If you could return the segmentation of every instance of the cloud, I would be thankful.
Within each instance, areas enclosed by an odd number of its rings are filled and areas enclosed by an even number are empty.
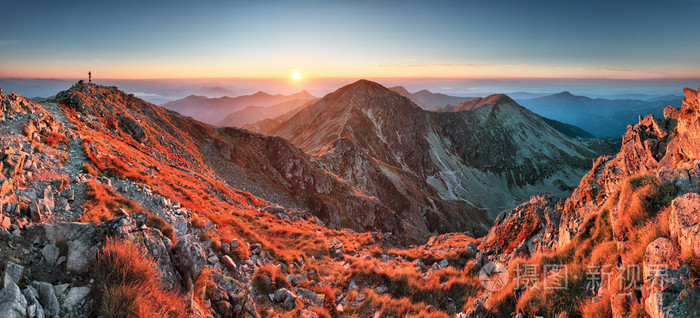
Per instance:
[[[405,68],[426,67],[436,66],[439,67],[480,67],[493,66],[496,64],[478,63],[427,63],[423,64],[380,64],[379,67],[396,67]]]
[[[9,46],[18,42],[15,40],[0,40],[0,48]]]

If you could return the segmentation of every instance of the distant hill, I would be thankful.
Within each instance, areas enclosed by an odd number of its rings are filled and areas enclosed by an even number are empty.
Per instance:
[[[672,95],[653,98],[652,100],[591,98],[584,96],[575,95],[565,91],[560,93],[531,99],[518,99],[519,104],[542,116],[579,127],[591,133],[597,137],[616,137],[621,135],[625,132],[628,125],[638,122],[638,117],[653,114],[657,117],[662,116],[664,108],[669,105],[679,106],[681,102],[681,97]]]
[[[300,100],[293,100],[265,107],[259,106],[250,106],[230,114],[219,123],[220,126],[231,127],[242,127],[245,125],[253,123],[267,119],[276,117],[300,107],[302,107],[307,104],[315,102],[317,99],[308,100],[302,99]]]
[[[305,91],[290,95],[281,95],[283,94],[272,95],[261,91],[254,94],[235,97],[208,98],[203,96],[191,95],[182,99],[166,103],[162,106],[168,109],[176,111],[183,115],[188,116],[203,122],[214,125],[219,124],[222,119],[232,113],[252,105],[263,107],[296,100],[310,100],[316,98]]]
[[[413,93],[408,92],[403,86],[395,86],[388,89],[412,100],[417,105],[424,109],[429,109],[435,107],[444,107],[450,105],[455,105],[474,99],[473,97],[468,97],[452,96],[440,93],[434,93],[427,90],[423,90]]]

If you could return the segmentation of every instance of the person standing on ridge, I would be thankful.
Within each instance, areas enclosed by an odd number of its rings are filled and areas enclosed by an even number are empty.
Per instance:
[[[88,72],[89,78],[89,83],[91,83],[91,71]]]

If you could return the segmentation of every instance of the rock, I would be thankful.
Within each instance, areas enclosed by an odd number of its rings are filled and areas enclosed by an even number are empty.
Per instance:
[[[47,317],[59,317],[60,310],[60,306],[53,286],[46,282],[38,282],[34,281],[33,284],[37,290],[40,302],[43,306]]]
[[[222,255],[221,261],[224,266],[231,271],[235,271],[237,270],[237,266],[236,265],[233,261],[228,255],[224,255],[223,257]]]
[[[335,259],[342,259],[343,257],[343,247],[342,243],[338,240],[328,240],[327,243],[329,247],[329,252],[331,257]]]
[[[78,273],[83,273],[87,271],[89,265],[94,260],[97,250],[97,233],[92,223],[59,223],[52,225],[42,224],[48,240],[52,245],[58,242],[66,242],[68,248],[66,258],[66,270]]]
[[[380,294],[382,294],[388,291],[388,287],[384,285],[380,285],[375,288],[375,291]]]
[[[5,268],[3,284],[3,288],[7,287],[10,283],[18,284],[21,280],[24,269],[24,267],[20,265],[8,261]]]
[[[76,310],[80,305],[84,304],[85,299],[90,292],[90,287],[72,287],[65,296],[61,298],[61,307],[68,312],[72,312]]]
[[[696,255],[700,255],[700,196],[695,193],[688,193],[674,199],[671,204],[670,228],[671,236],[677,238],[682,254],[687,254],[692,253]]]
[[[207,258],[207,262],[212,265],[217,263],[218,261],[219,263],[219,258],[215,255],[212,256]]]
[[[632,292],[628,293],[620,293],[612,295],[610,300],[611,304],[613,318],[626,318],[630,317],[632,305],[637,302],[635,294]]]
[[[312,304],[319,305],[319,306],[323,304],[325,299],[325,295],[323,294],[319,294],[307,289],[303,288],[298,288],[297,291],[299,295],[309,300]]]
[[[700,304],[697,302],[700,297],[700,292],[689,284],[689,275],[687,265],[683,265],[678,270],[670,269],[660,269],[653,274],[649,281],[645,282],[642,290],[644,294],[649,294],[644,302],[646,312],[651,318],[684,317],[689,317],[694,315],[700,311]]]
[[[32,222],[39,223],[42,221],[41,210],[41,208],[38,201],[34,201],[29,205],[30,209],[29,211]]]
[[[362,293],[358,293],[354,299],[352,303],[352,306],[356,307],[362,304],[365,299],[366,299],[367,295]]]
[[[239,243],[238,239],[234,238],[230,243],[230,245],[229,243],[231,249],[234,250],[239,247],[240,243]]]
[[[449,264],[448,260],[446,259],[441,260],[438,264],[438,265],[440,268],[444,268],[448,266]]]
[[[203,269],[207,261],[204,250],[199,243],[197,238],[193,235],[186,235],[179,238],[177,243],[172,251],[172,258],[174,266],[180,273],[186,286],[188,286],[196,281]]]
[[[289,274],[286,278],[287,282],[294,286],[298,285],[299,281],[297,277],[292,274]]]
[[[47,244],[41,251],[41,253],[45,260],[51,265],[55,265],[57,260],[60,255],[60,251],[59,249],[56,245],[52,244]]]
[[[59,285],[54,285],[53,287],[55,294],[56,297],[60,297],[63,295],[70,285],[71,284],[57,284]]]
[[[25,317],[26,315],[27,300],[25,298],[21,293],[19,287],[13,282],[9,282],[0,292],[0,317],[7,318],[21,317]]]
[[[45,318],[45,313],[42,306],[39,301],[36,297],[35,292],[30,288],[26,288],[21,291],[28,303],[27,310],[27,317]]]
[[[274,292],[274,298],[273,296],[274,301],[279,302],[283,302],[287,297],[288,290],[286,288],[282,288],[277,290]]]
[[[648,245],[644,256],[643,273],[644,281],[649,280],[653,273],[654,269],[662,267],[676,269],[679,267],[679,259],[672,242],[668,238],[660,237]]]

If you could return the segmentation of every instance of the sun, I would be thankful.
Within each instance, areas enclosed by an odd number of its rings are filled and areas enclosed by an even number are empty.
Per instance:
[[[291,73],[291,78],[294,80],[300,80],[302,78],[302,74],[298,71],[293,71],[292,75]]]

